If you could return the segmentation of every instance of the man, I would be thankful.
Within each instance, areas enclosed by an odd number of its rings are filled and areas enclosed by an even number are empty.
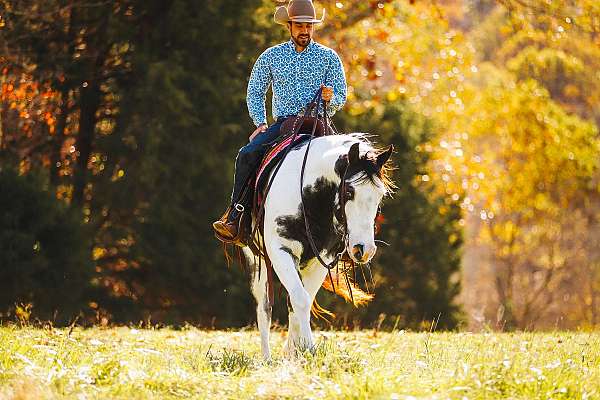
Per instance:
[[[323,87],[322,97],[327,104],[327,112],[330,117],[345,104],[347,87],[342,63],[335,51],[313,41],[314,25],[324,21],[325,12],[320,20],[316,18],[316,13],[312,0],[291,0],[288,6],[277,7],[274,18],[277,23],[287,25],[291,37],[289,41],[270,48],[261,54],[254,65],[250,78],[247,91],[247,103],[250,116],[257,127],[249,138],[249,143],[240,149],[236,161],[236,166],[231,204],[224,216],[213,224],[218,237],[239,243],[238,233],[240,216],[250,205],[252,196],[243,196],[244,188],[266,152],[269,148],[268,144],[276,139],[280,134],[280,126],[287,117],[298,115],[311,100],[319,88]],[[273,92],[272,105],[272,113],[276,122],[269,127],[267,123],[265,103],[267,90],[271,84]]]

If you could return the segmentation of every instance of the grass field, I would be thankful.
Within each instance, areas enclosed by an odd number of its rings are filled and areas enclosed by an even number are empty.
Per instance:
[[[258,331],[203,331],[192,328],[181,330],[141,330],[129,328],[97,329],[44,329],[0,327],[0,399],[74,398],[79,399],[146,399],[204,398],[217,399],[269,398],[412,399],[600,399],[600,333],[535,333],[499,334],[378,332],[316,332],[318,347],[315,354],[305,354],[293,362],[281,357],[285,333],[277,330],[272,335],[274,361],[268,365],[261,361]]]

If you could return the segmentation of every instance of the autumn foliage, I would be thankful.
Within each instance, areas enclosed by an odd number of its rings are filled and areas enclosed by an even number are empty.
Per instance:
[[[372,132],[397,146],[399,194],[385,208],[381,239],[391,242],[375,266],[379,294],[370,312],[339,308],[337,313],[365,324],[376,323],[382,314],[416,329],[437,319],[445,327],[455,327],[461,320],[471,328],[515,328],[592,327],[600,324],[600,222],[600,137],[600,10],[595,0],[553,1],[530,0],[426,1],[328,0],[315,3],[327,9],[327,22],[315,32],[317,40],[337,50],[344,62],[349,86],[348,104],[336,121],[342,128]],[[242,272],[225,269],[209,223],[219,215],[228,198],[235,153],[252,131],[243,99],[249,70],[262,49],[287,38],[285,30],[271,23],[274,0],[192,2],[188,1],[111,1],[104,3],[21,0],[0,2],[0,167],[23,175],[43,173],[56,200],[76,210],[89,233],[92,300],[83,302],[82,308],[109,321],[153,318],[165,322],[193,321],[206,325],[242,325],[249,322],[252,306]]]

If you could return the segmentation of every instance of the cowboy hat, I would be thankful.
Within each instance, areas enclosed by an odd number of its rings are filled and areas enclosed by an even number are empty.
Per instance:
[[[275,12],[274,19],[276,23],[285,25],[289,22],[298,22],[319,23],[323,22],[325,15],[325,9],[323,12],[321,19],[316,19],[316,12],[312,0],[291,0],[287,7],[283,6],[277,7]]]

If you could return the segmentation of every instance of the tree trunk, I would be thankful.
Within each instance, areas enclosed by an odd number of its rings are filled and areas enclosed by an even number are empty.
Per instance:
[[[76,142],[77,159],[74,177],[73,198],[73,203],[79,206],[83,206],[85,189],[88,181],[88,163],[92,152],[95,133],[95,128],[97,120],[96,113],[100,105],[102,95],[98,81],[88,81],[86,87],[82,87],[80,91],[80,105],[79,132]]]
[[[70,77],[65,76],[64,81],[59,84],[60,98],[60,113],[57,117],[57,121],[53,141],[51,153],[50,179],[52,184],[56,187],[60,184],[60,180],[59,170],[60,172],[61,153],[64,142],[64,136],[69,110],[69,94],[71,89],[70,81]],[[72,60],[75,48],[76,22],[77,15],[75,6],[69,10],[69,23],[65,44],[63,48],[67,59]]]
[[[81,83],[79,101],[79,130],[76,141],[77,162],[74,175],[73,194],[73,204],[82,207],[85,200],[85,191],[88,181],[88,165],[93,149],[97,119],[96,115],[101,105],[102,99],[102,92],[100,87],[105,60],[110,46],[107,42],[107,31],[110,14],[110,9],[108,12],[103,10],[104,14],[99,17],[98,29],[85,40],[89,50],[89,61],[85,63],[85,73],[81,75],[88,78]]]
[[[50,176],[51,182],[56,188],[60,182],[60,174],[59,176],[61,157],[61,153],[64,142],[64,135],[69,108],[68,103],[69,90],[65,86],[60,89],[61,97],[60,113],[57,117],[57,121],[53,141],[51,153],[51,164],[50,169],[51,171]]]

